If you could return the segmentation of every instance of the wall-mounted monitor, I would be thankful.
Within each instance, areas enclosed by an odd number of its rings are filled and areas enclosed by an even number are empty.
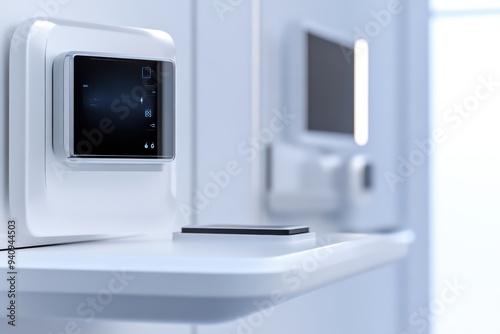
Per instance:
[[[175,156],[175,43],[168,33],[157,30],[61,20],[29,19],[20,24],[14,33],[9,63],[9,176],[8,198],[10,215],[14,217],[19,231],[15,246],[28,247],[166,231],[175,222],[177,186],[173,160]]]
[[[61,156],[73,160],[77,159],[81,162],[106,162],[111,163],[120,162],[168,162],[174,159],[175,145],[175,93],[174,64],[171,60],[133,57],[122,55],[74,52],[61,54],[54,62],[54,90],[56,98],[54,105],[54,147]]]
[[[368,138],[368,43],[364,40],[354,40],[332,31],[309,24],[302,24],[296,36],[295,52],[292,51],[293,65],[287,70],[291,73],[290,80],[289,98],[291,111],[298,116],[294,131],[300,142],[333,148],[344,146],[366,145]]]

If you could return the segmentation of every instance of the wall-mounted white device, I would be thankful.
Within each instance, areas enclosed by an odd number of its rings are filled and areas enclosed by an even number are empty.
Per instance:
[[[292,29],[293,35],[291,47],[289,68],[286,72],[289,77],[287,81],[287,99],[290,111],[297,116],[297,120],[290,128],[290,136],[302,143],[332,150],[366,145],[369,136],[368,121],[368,85],[369,81],[368,64],[369,60],[368,45],[364,39],[354,40],[342,34],[311,23],[304,23]]]
[[[53,121],[54,127],[53,142],[54,150],[60,157],[83,163],[162,163],[172,161],[174,157],[175,146],[174,97],[174,63],[169,59],[160,59],[122,55],[79,52],[68,52],[58,56],[54,62],[53,75],[54,117]]]
[[[86,240],[104,237],[148,233],[168,228],[175,210],[175,184],[173,180],[175,148],[175,47],[170,34],[156,30],[39,19],[31,19],[22,23],[15,32],[11,43],[9,97],[9,200],[11,217],[18,221],[18,247]]]
[[[345,207],[350,203],[355,203],[369,191],[369,184],[364,178],[370,178],[371,168],[367,158],[360,159],[360,147],[366,145],[369,137],[368,116],[368,43],[364,40],[355,40],[311,23],[303,23],[291,29],[290,47],[287,51],[286,77],[286,97],[288,109],[295,117],[283,139],[270,147],[268,178],[269,190],[269,205],[272,211],[280,213],[331,213]]]

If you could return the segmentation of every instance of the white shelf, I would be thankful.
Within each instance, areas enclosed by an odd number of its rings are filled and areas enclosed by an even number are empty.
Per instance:
[[[258,305],[263,305],[273,300],[278,304],[356,274],[394,261],[404,257],[412,240],[412,232],[400,232],[393,234],[376,235],[346,234],[318,234],[316,243],[299,249],[291,250],[278,244],[274,247],[260,247],[258,242],[227,242],[213,241],[185,244],[159,238],[116,240],[18,250],[18,304],[20,315],[27,317],[34,316],[72,318],[83,320],[91,316],[86,298],[96,298],[98,307],[95,316],[102,319],[199,323],[219,322],[234,319],[259,311]],[[133,278],[126,280],[125,286],[116,279],[114,274],[123,271]],[[110,302],[109,290],[124,288],[122,292],[113,294]],[[2,259],[4,271],[6,261]]]

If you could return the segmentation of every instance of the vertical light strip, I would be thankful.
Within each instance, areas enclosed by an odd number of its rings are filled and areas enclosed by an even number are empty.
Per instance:
[[[197,84],[198,80],[198,14],[198,4],[197,0],[191,0],[191,14],[192,12],[191,21],[192,19],[191,26],[192,33],[191,42],[191,52],[190,57],[191,67],[191,91],[192,97],[191,114],[189,126],[190,126],[189,133],[191,142],[190,169],[190,176],[191,180],[189,185],[189,189],[197,189],[198,183],[198,137],[197,135],[198,131],[197,127],[198,121],[198,88]],[[190,191],[189,203],[193,208],[195,201],[195,191]],[[198,215],[191,215],[191,219],[190,224],[198,224]]]
[[[355,58],[354,72],[355,80],[355,97],[354,108],[355,120],[354,131],[355,141],[358,145],[363,146],[367,144],[369,137],[369,49],[367,41],[363,39],[360,39],[355,42],[354,50]]]
[[[252,84],[252,104],[251,108],[252,116],[252,135],[258,134],[261,129],[261,54],[261,0],[252,0],[251,7],[251,29],[252,33],[251,40],[251,56],[252,72],[251,76]],[[262,199],[261,192],[263,188],[263,181],[261,177],[262,161],[262,152],[252,163],[251,188],[252,186],[252,206],[254,223],[262,220],[261,214],[262,210]]]

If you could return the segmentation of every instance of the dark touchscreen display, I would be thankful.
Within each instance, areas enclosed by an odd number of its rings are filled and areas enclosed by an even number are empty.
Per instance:
[[[308,122],[308,130],[336,133],[354,134],[354,58],[349,55],[354,55],[354,50],[336,43],[311,34],[308,34]]]
[[[74,56],[74,72],[73,151],[76,157],[139,158],[149,158],[153,159],[167,155],[173,155],[173,127],[164,128],[165,121],[162,117],[170,117],[169,121],[173,122],[172,111],[165,107],[171,105],[173,101],[164,101],[165,98],[173,98],[173,94],[163,95],[164,84],[173,85],[173,64],[169,62],[87,56]],[[164,136],[168,137],[166,142],[168,147],[164,147]],[[169,110],[167,114],[163,114],[164,109]]]

